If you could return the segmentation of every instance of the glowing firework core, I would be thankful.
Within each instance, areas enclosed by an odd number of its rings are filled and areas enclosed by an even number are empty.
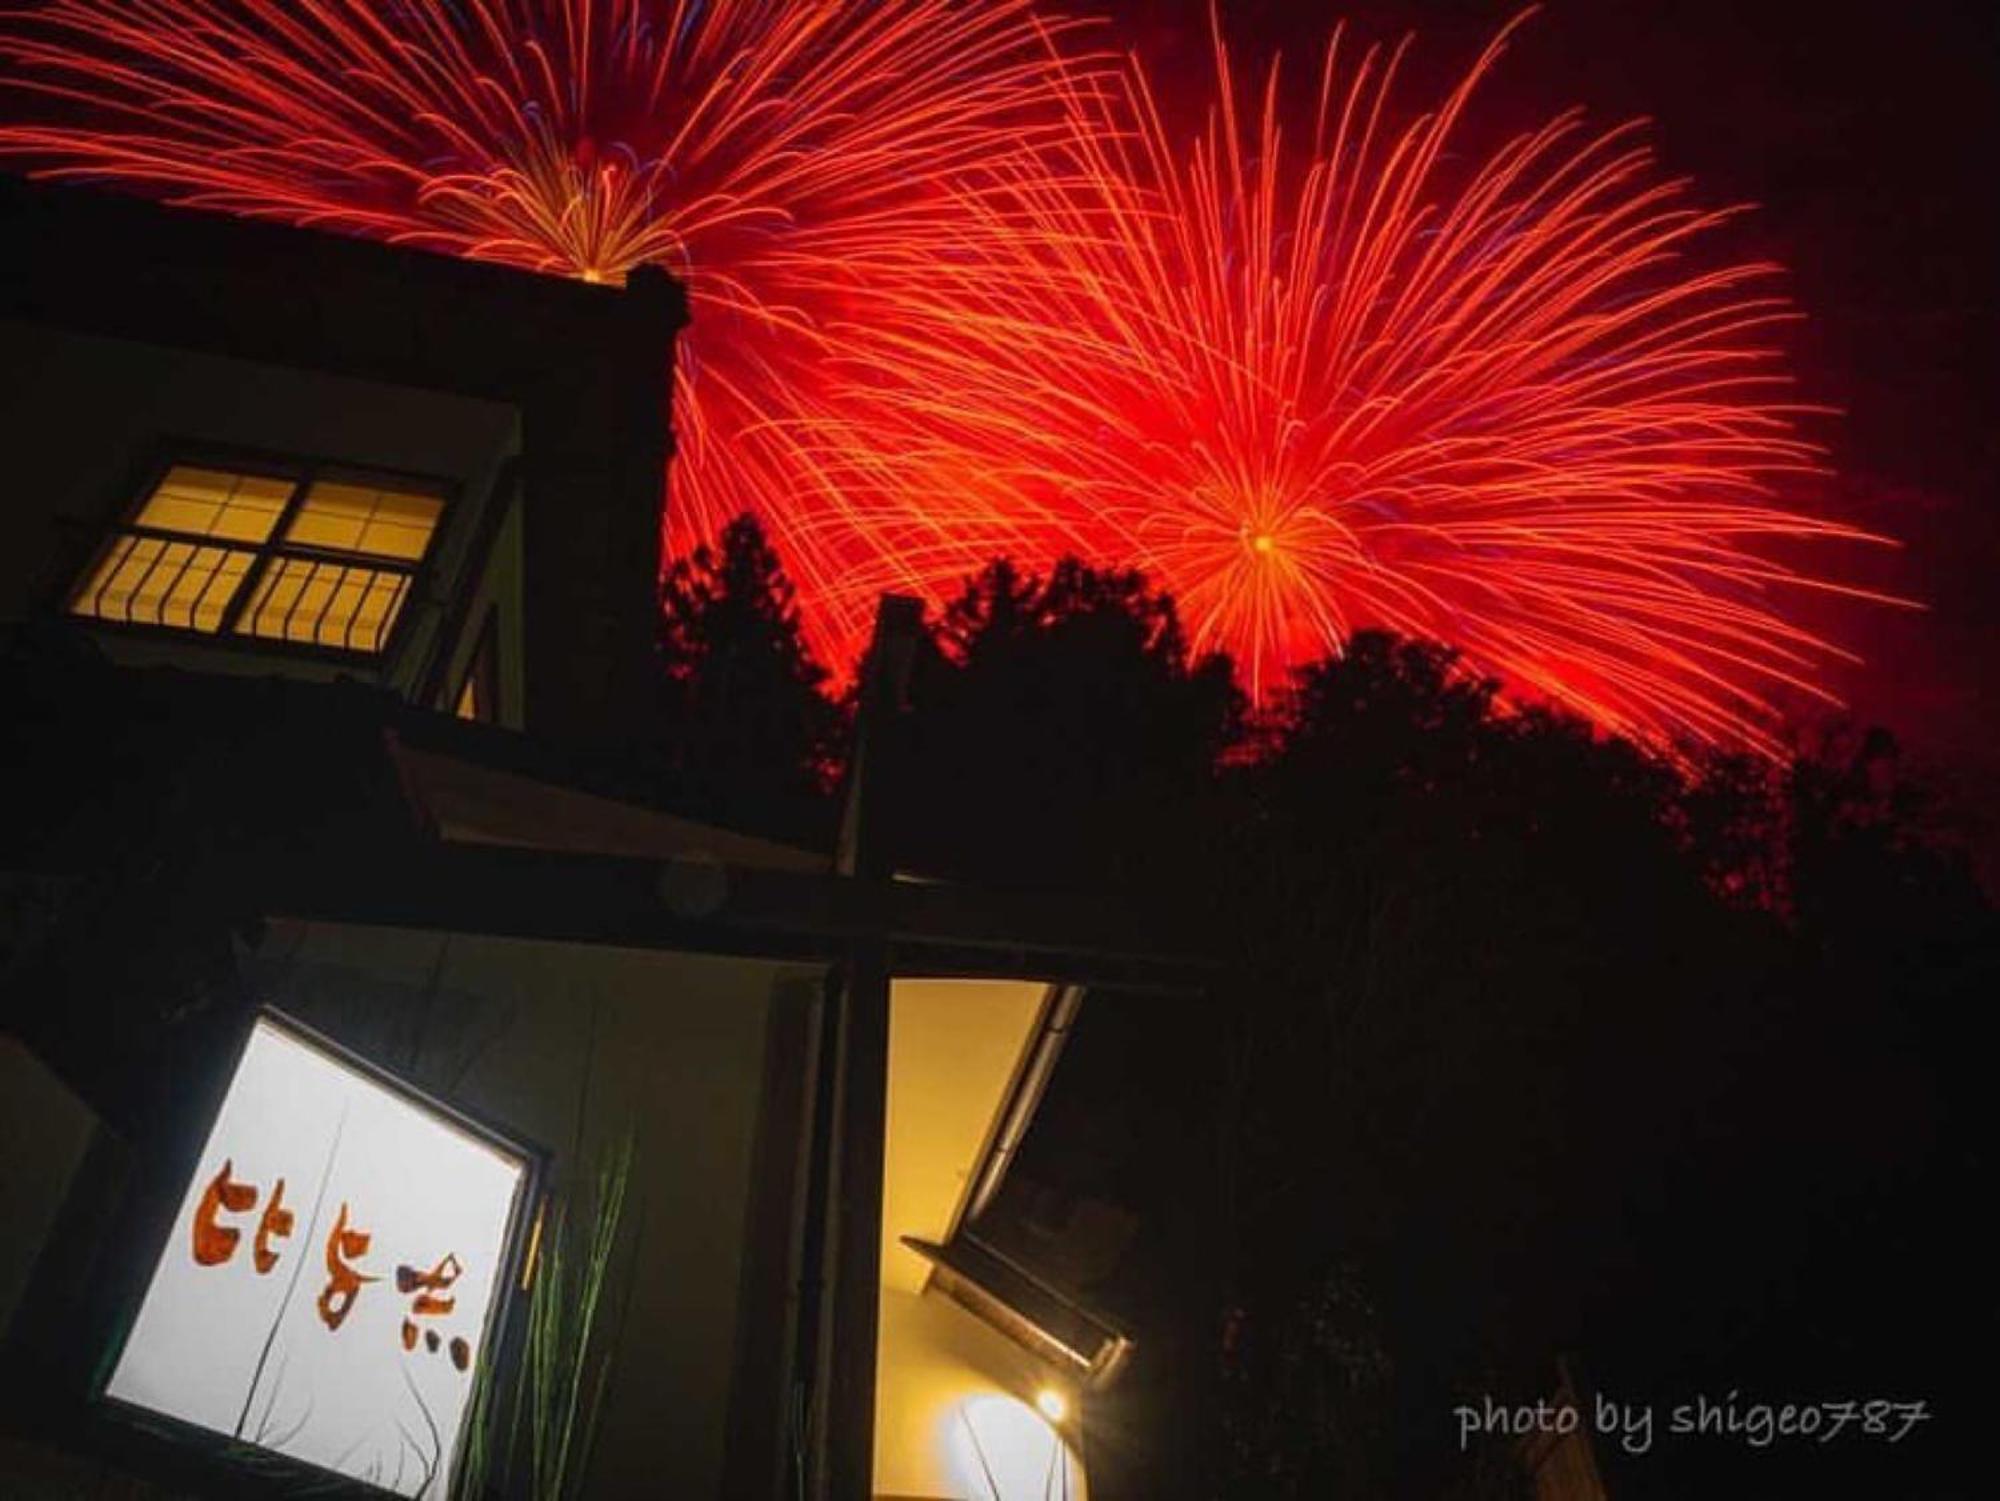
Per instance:
[[[1229,649],[1260,696],[1364,625],[1446,640],[1518,694],[1545,696],[1640,738],[1768,747],[1785,692],[1814,693],[1833,648],[1782,613],[1777,592],[1821,584],[1770,549],[1860,534],[1779,499],[1819,469],[1770,336],[1791,314],[1762,264],[1691,266],[1686,253],[1729,215],[1692,208],[1622,128],[1590,135],[1571,114],[1463,161],[1459,121],[1511,26],[1435,110],[1394,128],[1389,98],[1403,49],[1344,60],[1336,33],[1309,108],[1287,113],[1275,62],[1249,108],[1216,27],[1216,106],[1189,139],[1165,124],[1143,72],[1057,56],[1060,35],[1017,0],[297,0],[54,0],[0,17],[1,83],[42,117],[0,127],[0,151],[43,170],[136,184],[180,201],[362,234],[599,282],[656,261],[687,277],[695,320],[681,351],[669,546],[680,551],[753,510],[797,579],[815,646],[844,664],[884,588],[941,598],[995,555],[1043,568],[1063,554],[1145,568],[1177,597],[1197,645]]]

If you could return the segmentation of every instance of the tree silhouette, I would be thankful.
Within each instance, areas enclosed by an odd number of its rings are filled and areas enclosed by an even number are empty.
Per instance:
[[[1191,659],[1171,598],[1151,590],[1137,572],[1096,569],[1070,558],[1044,576],[1024,574],[1003,559],[986,568],[935,621],[911,676],[904,742],[905,778],[895,815],[895,847],[902,862],[917,870],[1011,884],[1091,888],[1113,901],[1122,882],[1159,894],[1160,856],[1188,836],[1214,780],[1217,760],[1237,736],[1243,710],[1226,658]]]
[[[1361,632],[1252,721],[1224,659],[1192,657],[1172,603],[1137,573],[1067,561],[1039,576],[997,560],[931,619],[908,683],[886,803],[895,863],[914,873],[1047,889],[1206,938],[1228,964],[1214,991],[1192,1001],[1096,994],[985,1233],[1039,1246],[1035,1203],[1103,1200],[1142,1226],[1123,1260],[1082,1291],[1136,1328],[1140,1353],[1125,1380],[1093,1402],[1093,1490],[1105,1496],[1511,1496],[1520,1480],[1512,1448],[1456,1449],[1455,1402],[1543,1396],[1565,1348],[1625,1399],[1662,1404],[1732,1384],[1806,1393],[1833,1371],[1858,1389],[1911,1371],[1924,1323],[1946,1328],[1965,1279],[1949,1208],[1980,1167],[1971,1023],[2000,982],[1995,920],[1927,789],[1882,734],[1829,736],[1784,768],[1693,752],[1672,761],[1500,692],[1441,645]],[[741,822],[778,804],[825,807],[840,722],[798,637],[789,588],[754,526],[738,523],[717,560],[700,554],[669,576],[663,642],[671,753],[681,787]],[[1911,1450],[1787,1456],[1791,1488],[1942,1495],[1908,1484]],[[1740,1451],[1663,1454],[1613,1484],[1616,1495],[1741,1494]]]
[[[1826,1372],[1906,1371],[1926,1338],[1906,1318],[1913,1297],[1943,1326],[1963,1274],[1932,1285],[1923,1270],[1948,1259],[1950,1183],[1971,1178],[1981,1133],[1939,1102],[1971,1097],[1949,1066],[1978,1056],[1965,1027],[1999,952],[1990,912],[1882,737],[1825,747],[1780,774],[1717,758],[1673,764],[1564,716],[1501,701],[1444,647],[1364,633],[1309,670],[1206,802],[1165,812],[1181,844],[1165,861],[1231,959],[1227,977],[1197,1013],[1094,997],[1083,1024],[1117,1030],[1090,1079],[1060,1076],[1044,1111],[1070,1134],[1025,1146],[1017,1171],[1081,1199],[1106,1192],[1145,1224],[1128,1269],[1090,1290],[1141,1330],[1141,1353],[1125,1383],[1104,1397],[1092,1488],[1106,1496],[1507,1494],[1511,1450],[1459,1453],[1446,1420],[1456,1401],[1546,1395],[1556,1352],[1573,1349],[1629,1399],[1664,1403],[1735,1383],[1805,1391]],[[1743,1493],[1742,1455],[1711,1447],[1659,1456],[1616,1494]],[[1924,1461],[1908,1450],[1862,1457],[1789,1456],[1803,1485],[1892,1489]],[[1079,1180],[1064,1145],[1090,1109],[1143,1119],[1128,1157]],[[1348,1293],[1376,1308],[1385,1363],[1360,1380]]]
[[[800,631],[794,589],[755,519],[745,514],[724,528],[718,553],[705,546],[672,564],[662,582],[658,652],[660,663],[660,736],[654,750],[668,800],[740,827],[775,833],[817,835],[827,823],[827,794],[837,777],[844,730],[843,715],[823,690],[830,674],[812,656]]]

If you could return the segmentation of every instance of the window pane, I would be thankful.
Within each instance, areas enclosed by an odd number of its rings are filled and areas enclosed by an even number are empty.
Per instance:
[[[440,495],[360,480],[303,482],[301,478],[182,462],[171,466],[147,494],[130,523],[113,536],[78,586],[69,608],[80,617],[209,633],[220,633],[237,600],[248,593],[232,628],[240,635],[360,652],[379,652],[390,637],[410,588],[411,567],[427,553],[445,506]]]
[[[254,555],[246,550],[123,534],[115,538],[77,594],[71,607],[74,614],[107,620],[215,632]]]
[[[284,535],[287,543],[415,562],[423,556],[443,507],[438,497],[357,484],[322,481],[314,483]]]
[[[347,650],[380,651],[396,620],[408,586],[408,576],[394,570],[315,559],[278,556],[270,562],[236,628],[249,635]]]
[[[177,465],[170,468],[134,519],[138,525],[204,537],[259,543],[269,537],[296,484],[291,479]]]
[[[400,606],[408,580],[404,575],[379,571],[373,574],[352,623],[350,646],[357,649],[378,650],[386,639]]]

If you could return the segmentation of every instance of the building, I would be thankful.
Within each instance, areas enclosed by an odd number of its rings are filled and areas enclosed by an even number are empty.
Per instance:
[[[15,467],[0,513],[0,611],[12,719],[0,923],[0,1320],[10,1349],[0,1492],[63,1495],[111,1475],[132,1494],[274,1494],[305,1479],[381,1494],[529,1494],[939,1497],[1083,1493],[1087,1392],[1124,1359],[1126,1337],[981,1241],[977,1224],[1089,985],[1190,986],[1200,970],[1033,903],[899,878],[873,846],[868,808],[894,790],[894,683],[870,683],[845,832],[832,850],[714,825],[645,779],[630,751],[644,733],[678,286],[644,273],[623,289],[560,282],[342,239],[0,179],[0,430]],[[532,1369],[528,1411],[576,1412],[569,1445],[512,1429],[501,1400]],[[913,618],[891,607],[882,618],[884,664]]]
[[[687,317],[681,291],[662,275],[640,274],[622,294],[264,225],[160,211],[113,197],[43,190],[5,184],[9,417],[17,491],[6,511],[0,598],[8,612],[81,605],[115,660],[380,683],[408,702],[450,707],[482,681],[474,659],[490,637],[498,702],[483,716],[569,741],[615,743],[644,691],[658,528],[639,498],[656,495],[666,453],[672,336]],[[204,550],[186,554],[171,538],[222,484],[235,485],[235,503],[210,521]],[[102,571],[80,585],[84,562],[121,523],[133,545],[102,554]],[[377,510],[366,537],[335,519],[370,495]],[[223,586],[248,574],[253,586],[225,604]]]

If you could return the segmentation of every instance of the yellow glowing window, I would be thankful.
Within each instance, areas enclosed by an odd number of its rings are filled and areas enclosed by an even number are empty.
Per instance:
[[[258,543],[268,540],[298,485],[294,478],[241,474],[189,466],[170,467],[134,520],[136,524],[171,532],[214,539]]]
[[[299,509],[286,529],[286,542],[334,551],[415,562],[424,555],[442,508],[439,498],[348,483],[316,482],[309,488]]]
[[[235,626],[239,634],[348,650],[375,651],[382,647],[401,607],[409,585],[408,573],[327,559],[278,556],[268,564]]]
[[[243,472],[203,465],[174,465],[158,480],[129,521],[114,534],[72,597],[73,614],[114,622],[215,634],[227,633],[353,652],[379,652],[387,642],[438,527],[444,504],[438,494],[344,477]]]
[[[219,629],[225,611],[254,558],[254,553],[127,533],[116,538],[83,587],[75,606],[77,613],[104,619],[174,627],[212,633]]]

